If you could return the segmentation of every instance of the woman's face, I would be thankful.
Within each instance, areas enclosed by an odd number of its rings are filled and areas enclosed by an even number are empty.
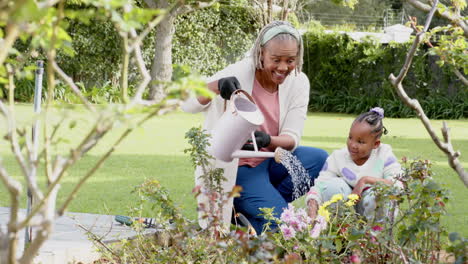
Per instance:
[[[263,47],[262,51],[263,73],[266,79],[277,85],[282,84],[286,78],[295,68],[297,63],[298,47],[297,41],[293,39],[288,40],[284,40],[272,39]]]

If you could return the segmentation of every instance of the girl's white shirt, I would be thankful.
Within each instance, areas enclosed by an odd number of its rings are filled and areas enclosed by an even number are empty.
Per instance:
[[[355,164],[348,151],[347,147],[334,151],[327,159],[318,177],[315,181],[313,186],[307,195],[306,202],[311,199],[315,200],[321,205],[324,201],[322,197],[322,188],[326,186],[325,182],[332,181],[337,178],[342,178],[352,189],[362,177],[367,176],[376,178],[389,179],[396,183],[396,176],[403,171],[401,171],[401,166],[394,154],[390,145],[381,143],[379,147],[372,150],[368,159],[364,164],[360,165]]]

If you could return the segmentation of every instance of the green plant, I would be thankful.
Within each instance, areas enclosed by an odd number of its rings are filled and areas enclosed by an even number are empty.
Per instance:
[[[311,86],[309,109],[313,111],[322,111],[359,114],[377,105],[386,109],[386,115],[393,117],[411,117],[415,114],[400,100],[387,78],[389,73],[397,71],[402,64],[409,44],[405,43],[401,44],[391,43],[387,45],[378,43],[370,38],[360,42],[353,41],[348,35],[339,33],[325,34],[321,31],[313,28],[322,26],[315,23],[313,27],[309,27],[308,32],[303,35],[305,45],[304,64],[303,71],[308,75]],[[431,55],[426,50],[420,51],[419,56],[415,57],[413,65],[408,77],[404,84],[409,95],[418,99],[429,118],[436,119],[446,118],[455,119],[468,116],[468,93],[450,71],[437,67],[437,57]]]
[[[336,195],[320,207],[317,219],[313,222],[308,218],[303,209],[296,209],[292,206],[285,210],[279,220],[271,216],[271,210],[264,209],[265,214],[271,219],[277,221],[280,227],[280,232],[272,234],[273,240],[280,250],[282,256],[297,254],[298,258],[311,263],[350,263],[438,263],[443,246],[441,237],[445,236],[445,231],[440,224],[441,217],[445,212],[445,205],[448,200],[448,194],[446,190],[432,180],[431,163],[426,160],[415,160],[410,162],[404,159],[405,169],[399,177],[402,186],[388,186],[380,183],[373,187],[376,194],[377,212],[382,205],[388,208],[387,214],[380,218],[366,219],[356,213],[353,206],[357,200],[357,196],[350,195],[346,200],[342,195]],[[454,243],[449,250],[458,256],[462,254],[460,243]],[[460,240],[452,235],[451,241]]]
[[[468,240],[460,235],[459,233],[455,232],[449,234],[449,239],[450,243],[448,249],[447,247],[447,252],[451,254],[455,259],[454,263],[456,264],[460,264],[465,263],[468,261],[468,250],[467,248]]]

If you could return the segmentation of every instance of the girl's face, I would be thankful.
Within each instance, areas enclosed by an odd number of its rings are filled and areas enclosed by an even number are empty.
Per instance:
[[[268,42],[262,50],[262,55],[261,59],[263,64],[263,75],[265,79],[272,83],[276,85],[282,84],[286,78],[295,68],[297,63],[298,47],[297,41],[292,39],[290,40],[278,40],[273,39]]]
[[[377,148],[380,144],[380,139],[376,138],[376,135],[371,133],[372,129],[370,125],[365,122],[354,121],[352,125],[349,132],[349,136],[347,140],[347,145],[348,151],[352,159],[357,165],[361,165],[365,163],[369,157],[371,153],[372,149]]]

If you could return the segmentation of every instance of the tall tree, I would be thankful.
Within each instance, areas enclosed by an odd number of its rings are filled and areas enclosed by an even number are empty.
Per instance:
[[[180,15],[192,12],[197,9],[211,6],[217,2],[215,1],[192,1],[170,0],[144,0],[149,8],[169,10],[166,16],[155,28],[155,54],[153,58],[150,74],[151,74],[151,82],[149,92],[149,99],[155,102],[161,101],[165,96],[164,85],[171,80],[172,76],[172,42],[175,30],[175,19]]]

